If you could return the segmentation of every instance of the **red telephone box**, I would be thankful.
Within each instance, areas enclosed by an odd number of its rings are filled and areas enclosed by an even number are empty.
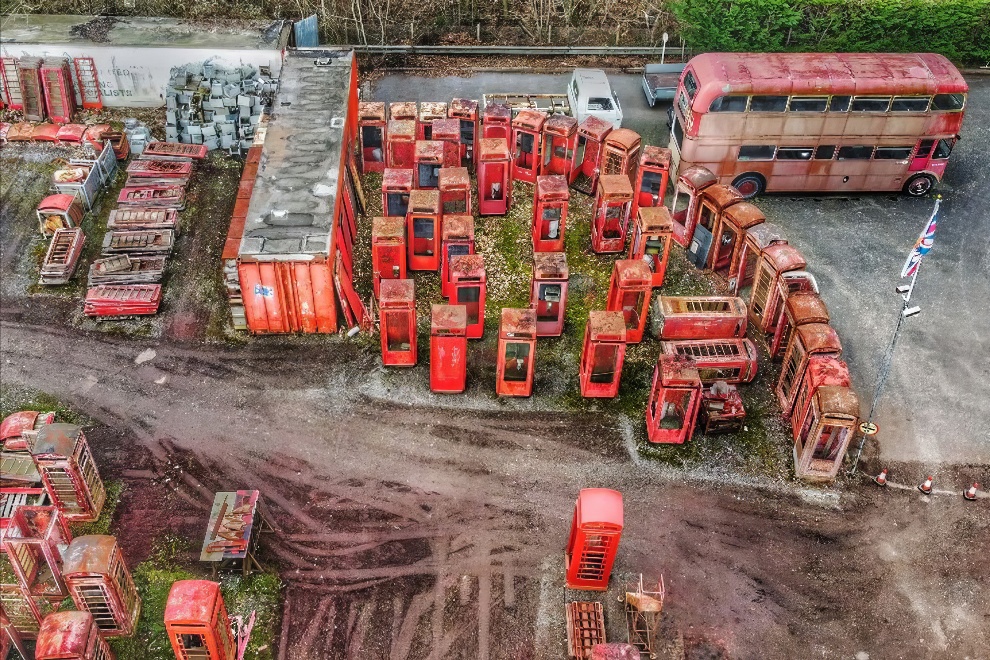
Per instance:
[[[412,190],[409,200],[409,208],[406,215],[408,256],[408,270],[417,270],[438,271],[440,256],[439,244],[441,218],[440,197],[438,190]]]
[[[859,401],[854,391],[850,387],[822,386],[816,390],[794,444],[795,475],[799,478],[811,481],[832,481],[837,475],[850,442],[856,431],[859,417]]]
[[[21,633],[10,619],[2,605],[0,605],[0,658],[8,658],[11,647],[20,654],[19,658],[28,658],[28,653]],[[3,602],[9,606],[9,602],[5,599]],[[5,594],[0,590],[0,596]]]
[[[417,359],[417,329],[414,282],[410,279],[390,279],[382,281],[379,299],[382,360],[384,366],[415,366]]]
[[[416,136],[417,140],[424,140],[428,141],[436,139],[432,136],[434,120],[447,118],[447,107],[446,102],[421,102],[419,105],[419,111],[417,119]]]
[[[626,175],[632,185],[637,179],[637,170],[640,158],[641,136],[636,132],[626,128],[618,128],[610,132],[606,137],[603,143],[603,152],[601,168],[601,175],[615,175],[622,174]]]
[[[777,243],[768,247],[763,251],[757,264],[752,291],[749,302],[749,315],[753,324],[765,333],[772,334],[775,330],[782,298],[777,296],[779,280],[785,272],[802,271],[806,264],[805,260],[797,249],[787,243]]]
[[[387,156],[386,164],[388,168],[409,169],[414,168],[414,161],[416,138],[416,125],[415,121],[393,119],[388,122],[386,134]]]
[[[512,115],[510,106],[502,104],[493,104],[484,106],[483,115],[483,138],[502,138],[508,141],[511,136],[511,127]]]
[[[621,312],[626,323],[626,343],[638,343],[642,340],[645,328],[652,289],[652,273],[643,261],[627,260],[617,260],[614,266],[606,306],[606,310]]]
[[[565,555],[566,587],[572,589],[599,591],[606,591],[623,529],[623,501],[621,492],[602,488],[589,488],[580,490],[576,503]]]
[[[790,421],[793,437],[797,438],[815,393],[820,386],[834,386],[851,387],[851,381],[847,364],[834,356],[814,355],[808,359],[808,365],[800,384],[790,416]]]
[[[237,651],[231,628],[230,621],[218,583],[204,580],[181,580],[172,584],[165,607],[164,620],[166,631],[176,658],[182,660],[197,658],[204,660],[235,660]]]
[[[444,215],[442,225],[441,262],[441,293],[443,297],[450,298],[452,291],[450,275],[450,263],[453,256],[475,254],[474,221],[471,215]]]
[[[479,103],[475,100],[454,98],[449,106],[448,117],[459,120],[460,132],[460,166],[467,167],[472,172],[475,168],[476,142],[481,137],[479,127]]]
[[[735,384],[751,382],[756,376],[758,363],[756,345],[748,339],[731,338],[725,339],[691,340],[663,341],[662,346],[663,353],[690,361],[697,370],[703,384],[710,384],[719,381]]]
[[[464,167],[448,167],[444,166],[439,173],[438,184],[441,196],[442,212],[444,216],[455,214],[472,214],[471,183],[468,169]]]
[[[698,208],[701,192],[710,186],[718,183],[718,179],[710,170],[699,166],[692,166],[683,171],[678,178],[670,208],[674,222],[673,237],[675,241],[683,247],[690,246],[698,218]]]
[[[430,375],[430,388],[433,393],[462,393],[466,387],[467,340],[466,332],[467,322],[467,309],[462,305],[433,305],[431,312]]]
[[[612,130],[613,124],[590,114],[586,119],[579,124],[577,131],[577,141],[572,168],[571,186],[582,193],[592,195],[597,190],[602,152],[602,144],[607,136]]]
[[[512,169],[512,179],[534,184],[541,165],[541,150],[543,126],[547,119],[546,114],[540,111],[524,109],[519,111],[511,123],[514,149]]]
[[[79,426],[68,424],[46,424],[39,429],[31,452],[47,492],[68,522],[91,522],[98,518],[106,498],[106,490],[83,432]]]
[[[660,296],[656,311],[659,329],[658,338],[665,340],[686,339],[707,339],[742,338],[746,336],[747,323],[746,306],[740,298],[723,296]]]
[[[536,181],[533,211],[532,239],[534,252],[564,252],[564,240],[569,199],[569,191],[566,178],[561,175],[546,175],[537,177]]]
[[[560,175],[564,177],[568,186],[572,182],[577,173],[572,171],[574,152],[577,140],[577,120],[572,117],[561,114],[554,114],[547,119],[543,131],[543,149],[541,173],[545,175]]]
[[[591,231],[592,249],[598,254],[622,252],[625,248],[625,241],[628,228],[633,197],[632,187],[626,175],[609,175],[603,174],[599,178]]]
[[[115,656],[110,649],[108,643],[102,638],[93,615],[87,612],[71,611],[50,613],[43,621],[36,642],[34,656],[35,660],[114,660]]]
[[[747,229],[765,222],[765,216],[756,206],[747,202],[742,202],[729,206],[716,220],[712,246],[708,258],[708,267],[727,281],[730,289],[735,289],[736,284],[733,274],[737,272]]]
[[[810,291],[798,291],[787,295],[783,307],[783,316],[777,323],[770,344],[770,357],[776,359],[782,357],[785,352],[794,328],[809,323],[830,323],[830,317],[825,303],[817,293]]]
[[[407,249],[405,237],[405,219],[401,217],[374,217],[372,224],[372,242],[373,286],[376,299],[379,295],[381,279],[405,279],[407,271]]]
[[[452,305],[464,305],[467,313],[467,324],[466,335],[470,340],[483,337],[487,281],[483,257],[477,254],[469,255],[456,255],[451,258],[450,267],[451,293],[450,301]]]
[[[775,333],[777,326],[783,321],[783,308],[784,302],[791,295],[798,292],[811,292],[818,293],[819,291],[816,279],[810,272],[800,270],[782,272],[777,281],[776,288],[770,292],[767,308],[764,312],[764,320],[768,316],[774,320],[768,322],[769,334]]]
[[[698,268],[706,268],[710,264],[709,255],[715,248],[716,225],[719,219],[728,207],[743,201],[741,194],[733,187],[721,184],[716,184],[706,188],[700,195],[697,207],[697,218],[694,224],[693,235],[687,249],[688,260]]]
[[[586,328],[580,368],[580,386],[582,396],[588,398],[614,398],[618,393],[626,346],[626,334],[625,321],[621,312],[605,311],[591,311]]]
[[[641,207],[638,211],[628,252],[628,259],[642,261],[648,266],[652,273],[652,287],[662,286],[664,280],[670,249],[673,223],[669,210],[661,205],[656,207]]]
[[[459,119],[443,118],[433,120],[432,140],[443,143],[443,167],[448,168],[460,167],[461,163],[461,152],[460,137],[461,131]]]
[[[669,174],[672,155],[670,149],[649,145],[645,145],[642,150],[636,179],[635,188],[634,214],[639,208],[664,207],[665,196],[669,181]]]
[[[697,421],[701,398],[702,385],[697,369],[688,361],[663,354],[659,356],[654,370],[651,391],[646,410],[646,422],[649,442],[681,444],[690,439]]]
[[[534,370],[536,339],[536,310],[528,309],[502,308],[498,347],[496,391],[498,396],[530,397],[532,393]]]
[[[8,556],[12,567],[22,587],[29,596],[46,598],[54,604],[60,603],[68,594],[62,574],[63,554],[73,538],[67,524],[55,506],[30,506],[22,504],[14,508],[9,524],[3,534],[2,545]]]
[[[104,535],[88,535],[75,538],[64,554],[63,575],[76,609],[92,613],[103,637],[126,636],[133,634],[140,609],[141,602],[130,574],[127,569],[115,537]]]
[[[416,174],[416,189],[439,189],[439,173],[443,166],[444,152],[444,146],[442,142],[434,141],[418,140],[415,145],[414,167]]]
[[[384,102],[358,102],[358,113],[360,163],[361,173],[376,172],[381,172],[385,169],[386,122],[386,108]]]
[[[382,207],[386,216],[404,218],[408,210],[409,196],[413,188],[414,173],[412,169],[385,168],[383,176],[382,187]]]
[[[781,374],[776,385],[775,389],[784,417],[789,416],[807,367],[809,358],[814,355],[822,355],[840,358],[842,351],[838,335],[831,326],[821,323],[810,323],[795,328],[783,360]]]
[[[533,255],[533,272],[531,298],[530,304],[536,311],[537,336],[561,336],[564,324],[569,272],[565,252],[538,252]]]
[[[416,122],[418,118],[417,102],[394,102],[389,105],[389,119],[394,120],[411,121]]]
[[[72,121],[72,116],[76,110],[74,85],[68,59],[63,57],[49,57],[42,60],[40,70],[45,102],[49,117],[52,122],[58,124],[65,124]]]
[[[749,297],[746,293],[751,294],[751,290],[762,251],[771,245],[778,243],[788,243],[781,229],[772,223],[765,222],[756,225],[746,230],[737,269],[729,274],[729,281],[734,282],[734,286],[730,289],[730,293],[741,296],[745,299]]]
[[[488,215],[505,215],[511,202],[511,192],[512,179],[510,175],[510,155],[507,143],[504,138],[486,138],[481,140],[479,147],[478,181],[479,193],[479,214],[483,216]]]

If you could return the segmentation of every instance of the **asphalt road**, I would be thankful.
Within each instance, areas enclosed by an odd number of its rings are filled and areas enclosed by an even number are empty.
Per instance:
[[[938,191],[944,198],[935,245],[922,267],[913,300],[923,311],[906,321],[895,350],[889,379],[876,411],[880,457],[883,463],[920,463],[934,469],[936,464],[990,465],[990,185],[990,77],[970,77],[971,93],[963,133]],[[765,196],[756,202],[771,221],[784,228],[791,242],[803,252],[817,278],[843,345],[865,416],[868,411],[879,369],[900,309],[900,298],[894,291],[903,262],[931,212],[932,200],[885,194],[865,194],[857,197]],[[482,92],[563,92],[570,74],[479,73],[470,77],[425,78],[404,74],[388,75],[362,93],[376,100],[435,100],[456,97],[480,98]],[[667,145],[666,106],[648,107],[638,75],[612,74],[608,76],[624,110],[624,126],[640,132],[647,144]]]

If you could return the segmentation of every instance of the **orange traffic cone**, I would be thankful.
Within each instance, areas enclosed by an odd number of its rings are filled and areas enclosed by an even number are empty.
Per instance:
[[[888,470],[884,469],[872,480],[879,486],[887,486],[887,476]]]
[[[977,491],[979,487],[979,483],[975,483],[968,489],[963,492],[963,496],[965,500],[971,501],[975,501],[977,498]]]
[[[933,476],[929,475],[922,484],[917,487],[919,491],[926,495],[930,495],[932,491],[933,481]]]

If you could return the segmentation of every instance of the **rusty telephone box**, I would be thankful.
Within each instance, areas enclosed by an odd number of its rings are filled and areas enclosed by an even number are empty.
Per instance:
[[[639,343],[642,339],[645,330],[652,289],[652,273],[644,262],[633,260],[617,260],[614,265],[606,306],[606,310],[621,312],[626,324],[626,343]]]
[[[440,256],[439,246],[441,217],[440,196],[437,190],[417,190],[411,191],[408,211],[406,217],[406,231],[408,254],[408,270],[417,270],[438,271]]]
[[[586,119],[579,124],[577,131],[577,141],[573,159],[572,169],[571,186],[584,194],[591,195],[595,193],[597,189],[602,153],[602,145],[605,139],[612,130],[613,124],[590,114]]]
[[[775,387],[775,391],[784,416],[790,416],[801,383],[804,377],[810,357],[816,355],[830,356],[837,358],[841,357],[842,350],[838,335],[831,326],[821,323],[810,323],[795,328],[782,363],[781,374]]]
[[[457,214],[472,214],[472,201],[470,176],[467,167],[442,167],[439,173],[438,184],[441,197],[442,212],[443,216]]]
[[[670,250],[672,229],[673,223],[668,209],[662,205],[655,207],[640,207],[637,213],[627,257],[631,260],[640,260],[648,266],[652,273],[652,287],[658,287],[663,285]]]
[[[689,361],[665,354],[661,354],[655,367],[646,412],[646,421],[649,443],[681,444],[691,438],[697,421],[702,394],[702,384],[697,370]]]
[[[177,660],[197,659],[208,660],[235,660],[237,651],[230,620],[220,589],[220,584],[204,580],[181,580],[172,584],[165,607],[164,618],[165,629]]]
[[[825,355],[813,355],[808,360],[808,364],[798,390],[790,416],[790,424],[793,438],[797,438],[815,393],[820,386],[834,386],[851,387],[851,380],[847,364],[836,357]]]
[[[576,503],[565,554],[566,587],[572,589],[598,591],[606,591],[624,526],[622,493],[614,490],[601,488],[588,488],[580,490]]]
[[[739,260],[737,267],[729,276],[729,281],[734,282],[734,286],[730,289],[730,293],[748,299],[755,276],[760,257],[764,249],[774,244],[788,242],[781,229],[772,223],[765,222],[756,225],[746,230]]]
[[[590,311],[586,328],[579,373],[581,396],[588,398],[614,398],[618,393],[626,346],[626,332],[625,321],[621,312],[609,311]]]
[[[2,601],[0,603],[0,658],[8,658],[12,648],[18,652],[20,658],[28,658],[28,653],[24,638],[12,622],[4,609]]]
[[[541,165],[541,152],[543,132],[543,127],[548,115],[540,111],[524,109],[519,111],[511,123],[512,129],[513,158],[512,167],[512,179],[534,184]]]
[[[577,142],[577,120],[572,117],[561,114],[554,114],[547,119],[543,129],[543,148],[541,174],[546,175],[559,175],[564,177],[568,186],[573,180],[572,171],[574,150]]]
[[[446,102],[421,102],[419,105],[419,110],[416,122],[416,139],[428,141],[434,140],[433,133],[433,122],[438,119],[446,119],[448,108]]]
[[[430,390],[436,393],[462,393],[466,387],[467,340],[466,332],[467,324],[467,311],[464,305],[433,305],[431,312],[430,373]]]
[[[417,329],[414,282],[410,279],[389,279],[382,282],[379,296],[382,361],[384,366],[415,366],[417,359]]]
[[[361,173],[382,172],[385,167],[386,127],[387,127],[385,102],[359,102],[358,107],[359,146]]]
[[[456,256],[475,254],[474,225],[473,217],[469,215],[445,215],[442,225],[441,260],[441,293],[444,298],[451,298],[452,292],[450,275],[451,271],[450,266],[451,259]]]
[[[665,340],[741,338],[746,337],[747,321],[746,306],[740,298],[724,296],[659,296],[655,311],[657,316],[658,338]]]
[[[604,140],[602,150],[601,175],[614,175],[625,174],[632,185],[637,179],[637,171],[640,157],[641,143],[641,136],[636,132],[626,128],[619,128],[611,131]]]
[[[439,189],[439,174],[443,164],[443,143],[438,141],[418,140],[415,144],[414,167],[416,189]]]
[[[543,175],[537,177],[534,193],[532,237],[534,252],[564,252],[564,240],[569,200],[569,190],[565,176],[559,175]]]
[[[754,205],[747,202],[740,202],[725,209],[716,220],[712,244],[708,258],[708,267],[728,282],[729,289],[734,291],[736,283],[734,276],[738,269],[747,230],[764,222],[766,216]]]
[[[859,403],[857,395],[851,388],[838,386],[820,386],[816,391],[795,440],[794,448],[795,474],[798,478],[810,481],[831,481],[837,475],[848,447],[857,427],[859,416]]]
[[[710,384],[720,381],[732,384],[751,382],[756,376],[758,364],[756,346],[751,340],[742,338],[729,338],[725,339],[691,340],[662,341],[662,349],[665,354],[690,361],[696,369],[703,384]]]
[[[593,251],[600,254],[609,253],[616,253],[624,251],[633,198],[633,190],[627,176],[622,174],[616,175],[603,174],[599,178],[593,213],[591,232],[591,242]]]
[[[483,115],[483,138],[489,139],[501,138],[507,141],[511,138],[511,128],[512,114],[511,109],[508,105],[500,104],[493,104],[484,106]]]
[[[103,637],[129,636],[133,633],[140,609],[141,602],[132,578],[125,564],[115,537],[104,535],[88,535],[75,538],[64,554],[63,575],[76,609],[92,613]]]
[[[697,217],[694,223],[693,236],[687,247],[687,259],[698,268],[706,268],[710,262],[709,256],[713,249],[713,245],[717,222],[727,208],[744,200],[741,195],[734,187],[721,184],[716,184],[706,188],[700,194],[697,206]]]
[[[406,277],[407,267],[407,247],[405,237],[405,219],[401,217],[374,217],[372,223],[372,247],[373,287],[376,298],[379,296],[381,279],[402,279]]]
[[[779,282],[784,273],[803,270],[806,265],[804,258],[797,249],[787,243],[777,243],[768,247],[763,251],[757,264],[752,291],[749,302],[749,315],[753,324],[766,334],[774,333],[782,298],[777,295]]]
[[[674,240],[683,247],[688,247],[692,241],[695,227],[698,219],[698,208],[701,192],[710,186],[718,183],[718,178],[706,168],[698,166],[691,166],[679,174],[670,206],[672,217],[674,222],[673,235]]]
[[[770,356],[774,359],[781,358],[786,351],[794,328],[809,323],[830,323],[830,317],[826,305],[819,295],[812,291],[797,291],[786,296],[782,309],[783,314],[776,324],[769,348]]]
[[[503,308],[501,312],[497,359],[496,392],[498,396],[528,397],[532,395],[536,341],[536,310],[529,309]]]
[[[414,163],[416,136],[415,121],[393,119],[388,122],[386,132],[386,166],[390,168],[403,169],[413,169]]]
[[[114,660],[115,656],[101,635],[93,615],[87,612],[72,611],[50,613],[43,621],[36,642],[34,656],[35,660]]]
[[[505,215],[511,203],[512,182],[511,173],[511,161],[507,141],[503,138],[486,138],[481,140],[479,147],[478,179],[479,201],[479,214],[483,216],[488,215]]]
[[[93,456],[81,428],[70,424],[48,424],[39,428],[31,453],[40,474],[46,490],[67,521],[72,522],[91,522],[98,518],[106,498],[105,486],[99,475]]]
[[[448,117],[458,120],[460,129],[460,166],[465,167],[474,172],[476,152],[475,146],[481,137],[479,118],[479,104],[477,100],[455,98],[451,101],[448,111]]]
[[[413,169],[401,169],[388,167],[384,171],[382,185],[382,208],[386,216],[404,218],[408,210],[409,196],[413,188],[414,174]]]
[[[663,207],[668,186],[672,155],[669,149],[650,145],[646,145],[642,149],[635,182],[635,197],[633,211],[634,215],[639,208]]]
[[[443,145],[443,167],[453,168],[461,166],[460,123],[457,119],[447,118],[433,120],[432,140],[439,142]]]
[[[414,100],[413,102],[394,102],[389,104],[389,120],[411,121],[415,123],[418,118],[418,113],[417,104]]]
[[[536,312],[537,336],[561,336],[564,326],[569,272],[565,252],[540,252],[533,255],[533,271],[531,297],[530,303]]]
[[[468,255],[456,255],[451,258],[450,264],[451,295],[449,300],[451,305],[462,305],[466,308],[467,320],[466,336],[470,339],[477,339],[483,336],[484,328],[487,279],[483,257],[477,253]]]
[[[68,525],[56,506],[30,506],[21,504],[14,509],[0,544],[7,553],[12,568],[27,596],[44,598],[55,604],[60,603],[68,594],[62,574],[63,555],[72,539]]]

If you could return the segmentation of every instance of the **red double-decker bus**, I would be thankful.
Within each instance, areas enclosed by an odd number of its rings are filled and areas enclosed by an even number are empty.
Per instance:
[[[722,183],[734,185],[746,198],[763,192],[804,191],[844,192],[901,190],[913,196],[925,195],[942,176],[962,125],[968,86],[956,67],[940,54],[926,54],[707,53],[692,58],[680,78],[671,119],[671,146],[675,170],[698,164],[714,172]]]

